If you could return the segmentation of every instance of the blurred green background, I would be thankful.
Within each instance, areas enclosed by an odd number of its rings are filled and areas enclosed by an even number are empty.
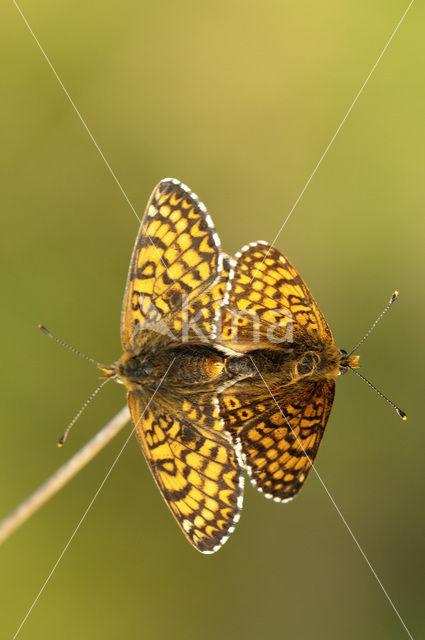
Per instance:
[[[56,2],[23,0],[20,6],[140,216],[158,179],[171,175],[185,181],[208,206],[226,251],[232,253],[256,238],[272,241],[409,2],[400,0],[224,2]],[[336,400],[316,467],[414,637],[423,633],[424,449],[423,401],[425,88],[423,31],[425,7],[415,3],[276,243],[300,270],[333,327],[337,346],[350,349],[364,333],[396,287],[401,298],[360,352],[363,372],[410,415],[406,424],[354,375],[338,380]],[[109,363],[120,355],[119,316],[126,275],[138,223],[11,1],[1,7],[2,90],[1,199],[2,220],[1,249],[2,421],[0,453],[1,516],[8,512],[86,442],[124,403],[123,388],[109,385],[81,418],[64,449],[56,449],[57,437],[97,383],[97,370],[43,337],[36,329],[39,322],[93,357]],[[404,630],[314,473],[299,497],[287,506],[268,501],[248,485],[242,519],[232,537],[218,555],[201,556],[185,541],[159,495],[135,439],[131,440],[18,636],[23,639],[215,638],[404,638]],[[128,427],[73,481],[0,549],[0,637],[11,639],[129,433]]]

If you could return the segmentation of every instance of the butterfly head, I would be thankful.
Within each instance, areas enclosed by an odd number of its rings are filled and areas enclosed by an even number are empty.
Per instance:
[[[344,349],[340,349],[339,352],[340,356],[339,371],[338,375],[342,375],[346,373],[350,369],[354,369],[359,368],[359,356],[353,355],[349,355]]]
[[[129,389],[145,384],[154,373],[153,368],[148,361],[149,359],[147,355],[137,354],[129,351],[125,351],[119,360],[118,359],[110,369],[112,371],[111,376],[115,376],[117,382],[124,385]]]

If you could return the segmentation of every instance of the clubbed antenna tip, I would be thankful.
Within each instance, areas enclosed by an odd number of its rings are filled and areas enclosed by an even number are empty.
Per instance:
[[[101,363],[98,362],[92,358],[81,352],[74,347],[53,335],[43,324],[38,324],[38,328],[46,335],[53,340],[59,344],[65,347],[74,353],[96,365],[102,367]]]
[[[97,393],[108,381],[114,377],[114,367],[107,367],[101,364],[96,361],[55,336],[42,324],[38,324],[38,328],[47,336],[68,349],[99,367],[105,374],[102,382],[89,397],[68,425],[65,431],[59,440],[57,445],[60,449],[64,444],[70,430],[73,425]]]
[[[383,310],[369,329],[364,336],[358,343],[350,352],[347,356],[350,356],[364,343],[371,333],[376,326],[392,305],[399,296],[399,293],[396,289],[391,296],[389,301],[387,305],[384,310]]]
[[[71,421],[60,438],[57,444],[58,448],[62,448],[63,444],[64,444],[69,432],[74,424],[96,395],[100,390],[108,381],[112,379],[111,377],[103,380],[98,387],[94,390]]]
[[[365,382],[395,410],[399,416],[403,421],[407,421],[407,414],[403,411],[393,402],[386,396],[374,385],[366,378],[359,372],[357,370],[350,367],[354,374],[361,378]]]

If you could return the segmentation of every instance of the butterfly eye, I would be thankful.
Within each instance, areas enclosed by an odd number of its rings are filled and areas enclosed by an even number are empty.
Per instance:
[[[348,355],[346,350],[342,349],[339,350],[339,351],[342,357],[341,358],[339,371],[338,375],[342,375],[346,373],[349,367],[348,364]]]

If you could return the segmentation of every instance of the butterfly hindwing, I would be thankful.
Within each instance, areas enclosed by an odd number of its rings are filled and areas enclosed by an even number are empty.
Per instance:
[[[149,398],[138,391],[129,391],[128,403],[139,442],[160,491],[186,537],[202,553],[213,553],[219,549],[234,529],[242,508],[243,490],[243,474],[235,448],[224,432],[218,413],[218,406],[212,394],[203,393],[195,398],[184,398],[179,406],[175,400],[172,406],[175,410],[170,410],[170,399],[158,393],[146,409]]]
[[[193,302],[213,285],[221,273],[223,259],[219,240],[210,217],[204,205],[187,186],[174,179],[165,179],[160,182],[154,190],[148,203],[141,225],[131,259],[121,318],[121,340],[124,349],[128,349],[134,341],[146,340],[149,331],[154,331],[171,340],[180,339],[182,330],[182,314]]]
[[[300,382],[273,390],[273,396],[266,387],[259,385],[253,389],[252,382],[246,381],[237,383],[223,392],[220,397],[221,414],[235,443],[241,446],[244,463],[254,485],[268,497],[278,501],[287,501],[294,497],[302,487],[317,455],[334,398],[335,380],[315,382]]]

